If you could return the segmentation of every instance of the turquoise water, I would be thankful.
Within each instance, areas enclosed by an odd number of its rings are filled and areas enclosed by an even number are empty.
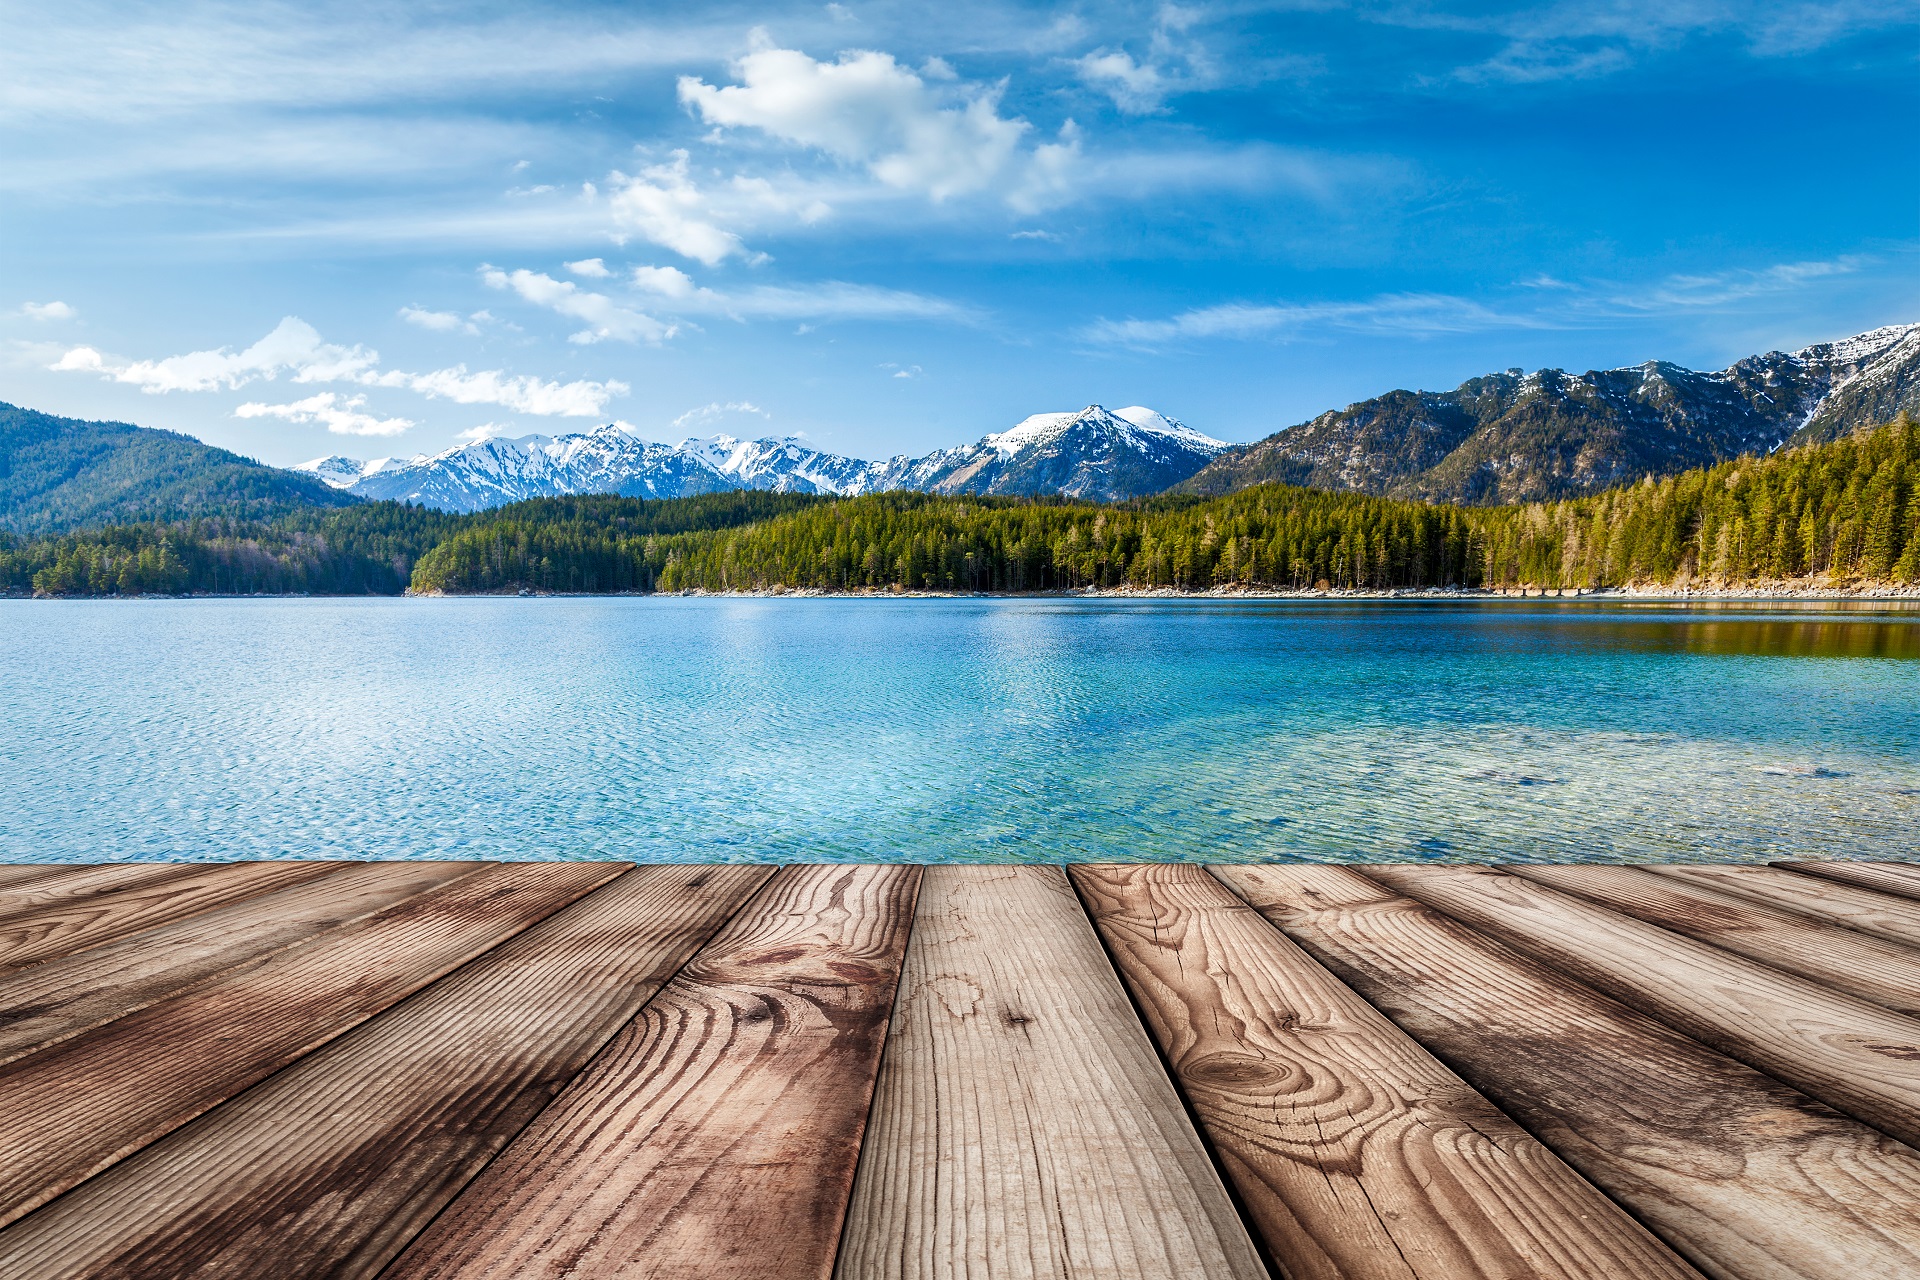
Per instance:
[[[1912,857],[1920,822],[1920,611],[1407,601],[539,599],[1,602],[0,860],[460,857],[797,860],[1400,859],[1604,860]]]

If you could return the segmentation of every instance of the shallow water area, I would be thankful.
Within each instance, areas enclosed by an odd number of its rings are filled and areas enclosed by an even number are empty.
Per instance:
[[[486,598],[1,602],[0,861],[414,857],[977,861],[1226,860],[1619,861],[1911,857],[1920,820],[1920,609],[1910,604],[1319,600]]]

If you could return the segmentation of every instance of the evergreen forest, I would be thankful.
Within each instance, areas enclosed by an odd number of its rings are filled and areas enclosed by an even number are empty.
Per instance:
[[[667,501],[598,496],[538,499],[466,516],[390,502],[299,508],[266,520],[226,515],[130,524],[40,537],[0,534],[0,588],[12,594],[75,596],[202,593],[627,592],[793,589],[1018,592],[1084,588],[1273,589],[1581,588],[1817,582],[1837,586],[1920,582],[1920,424],[1906,418],[1837,441],[1747,458],[1562,502],[1467,508],[1269,484],[1214,498],[1176,494],[1107,505],[1060,499],[955,497],[899,492],[844,499],[740,491]]]

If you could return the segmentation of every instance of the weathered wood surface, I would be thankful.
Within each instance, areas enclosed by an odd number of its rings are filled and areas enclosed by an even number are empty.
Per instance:
[[[1264,1278],[1269,1274],[1061,869],[1041,866],[948,866],[927,869],[836,1271],[837,1280],[1041,1280],[1133,1280],[1138,1277]]]
[[[45,908],[0,921],[0,970],[15,969],[74,953],[176,921],[231,902],[326,876],[346,864],[286,861],[194,866],[160,881]]]
[[[73,869],[69,864],[0,864],[0,889],[43,879]]]
[[[1920,1021],[1492,868],[1368,865],[1364,874],[1481,930],[1720,1050],[1775,1076],[1828,1104],[1910,1144],[1920,1143]]]
[[[822,1280],[831,1273],[914,908],[918,867],[844,865],[785,867],[547,1110],[474,1181],[384,1274],[396,1278],[566,1276],[674,1277],[689,1280]]]
[[[201,868],[191,864],[128,863],[69,867],[51,875],[25,878],[0,888],[0,921],[8,921],[24,914],[61,908],[122,891],[158,884],[193,873]]]
[[[421,988],[473,956],[520,932],[622,871],[625,864],[547,863],[503,866],[483,870],[287,949],[256,959],[228,975],[0,1067],[0,1222],[10,1222]]]
[[[1861,933],[1849,928],[1761,906],[1706,887],[1656,876],[1633,866],[1513,866],[1512,873],[1684,935],[1909,1015],[1920,1014],[1920,950]]]
[[[773,871],[766,867],[670,866],[631,871],[233,1101],[88,1182],[0,1235],[0,1275],[22,1279],[81,1274],[102,1280],[197,1276],[372,1277],[558,1092]]]
[[[1844,1280],[1871,1275],[1920,1275],[1920,1153],[1827,1108],[1818,1102],[1345,867],[1221,867],[1213,872],[1351,986],[1709,1275],[1742,1280]]]
[[[414,863],[348,864],[320,880],[252,898],[127,939],[0,976],[0,1065],[176,994],[197,983],[228,972],[247,960],[298,942],[479,869],[486,863]]]
[[[1790,862],[1772,864],[1781,868],[1822,877],[1859,887],[1902,896],[1911,899],[1920,898],[1920,866],[1891,863],[1847,862]]]
[[[1769,866],[1652,865],[1647,869],[1663,877],[1698,884],[1753,901],[1840,924],[1859,931],[1920,947],[1920,902]]]
[[[1109,949],[1282,1273],[1290,1277],[1352,1280],[1487,1277],[1696,1276],[1691,1267],[1200,868],[1184,866],[1078,867],[1070,872]]]

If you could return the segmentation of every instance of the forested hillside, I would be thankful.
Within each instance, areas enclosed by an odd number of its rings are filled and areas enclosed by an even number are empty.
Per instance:
[[[68,419],[0,403],[0,529],[30,535],[134,521],[163,521],[204,516],[259,521],[310,507],[340,508],[358,501],[307,475],[266,466],[183,435],[125,424]]]
[[[57,538],[0,541],[0,580],[16,593],[107,594],[153,591],[647,591],[760,589],[1026,591],[1096,587],[1248,588],[1599,587],[1814,582],[1835,586],[1920,583],[1920,427],[1907,418],[1840,441],[1730,462],[1558,503],[1464,508],[1268,484],[1223,497],[1168,496],[1114,504],[890,493],[841,500],[745,491],[666,501],[597,497],[542,499],[462,517],[384,502],[257,523],[212,520],[131,527]]]

